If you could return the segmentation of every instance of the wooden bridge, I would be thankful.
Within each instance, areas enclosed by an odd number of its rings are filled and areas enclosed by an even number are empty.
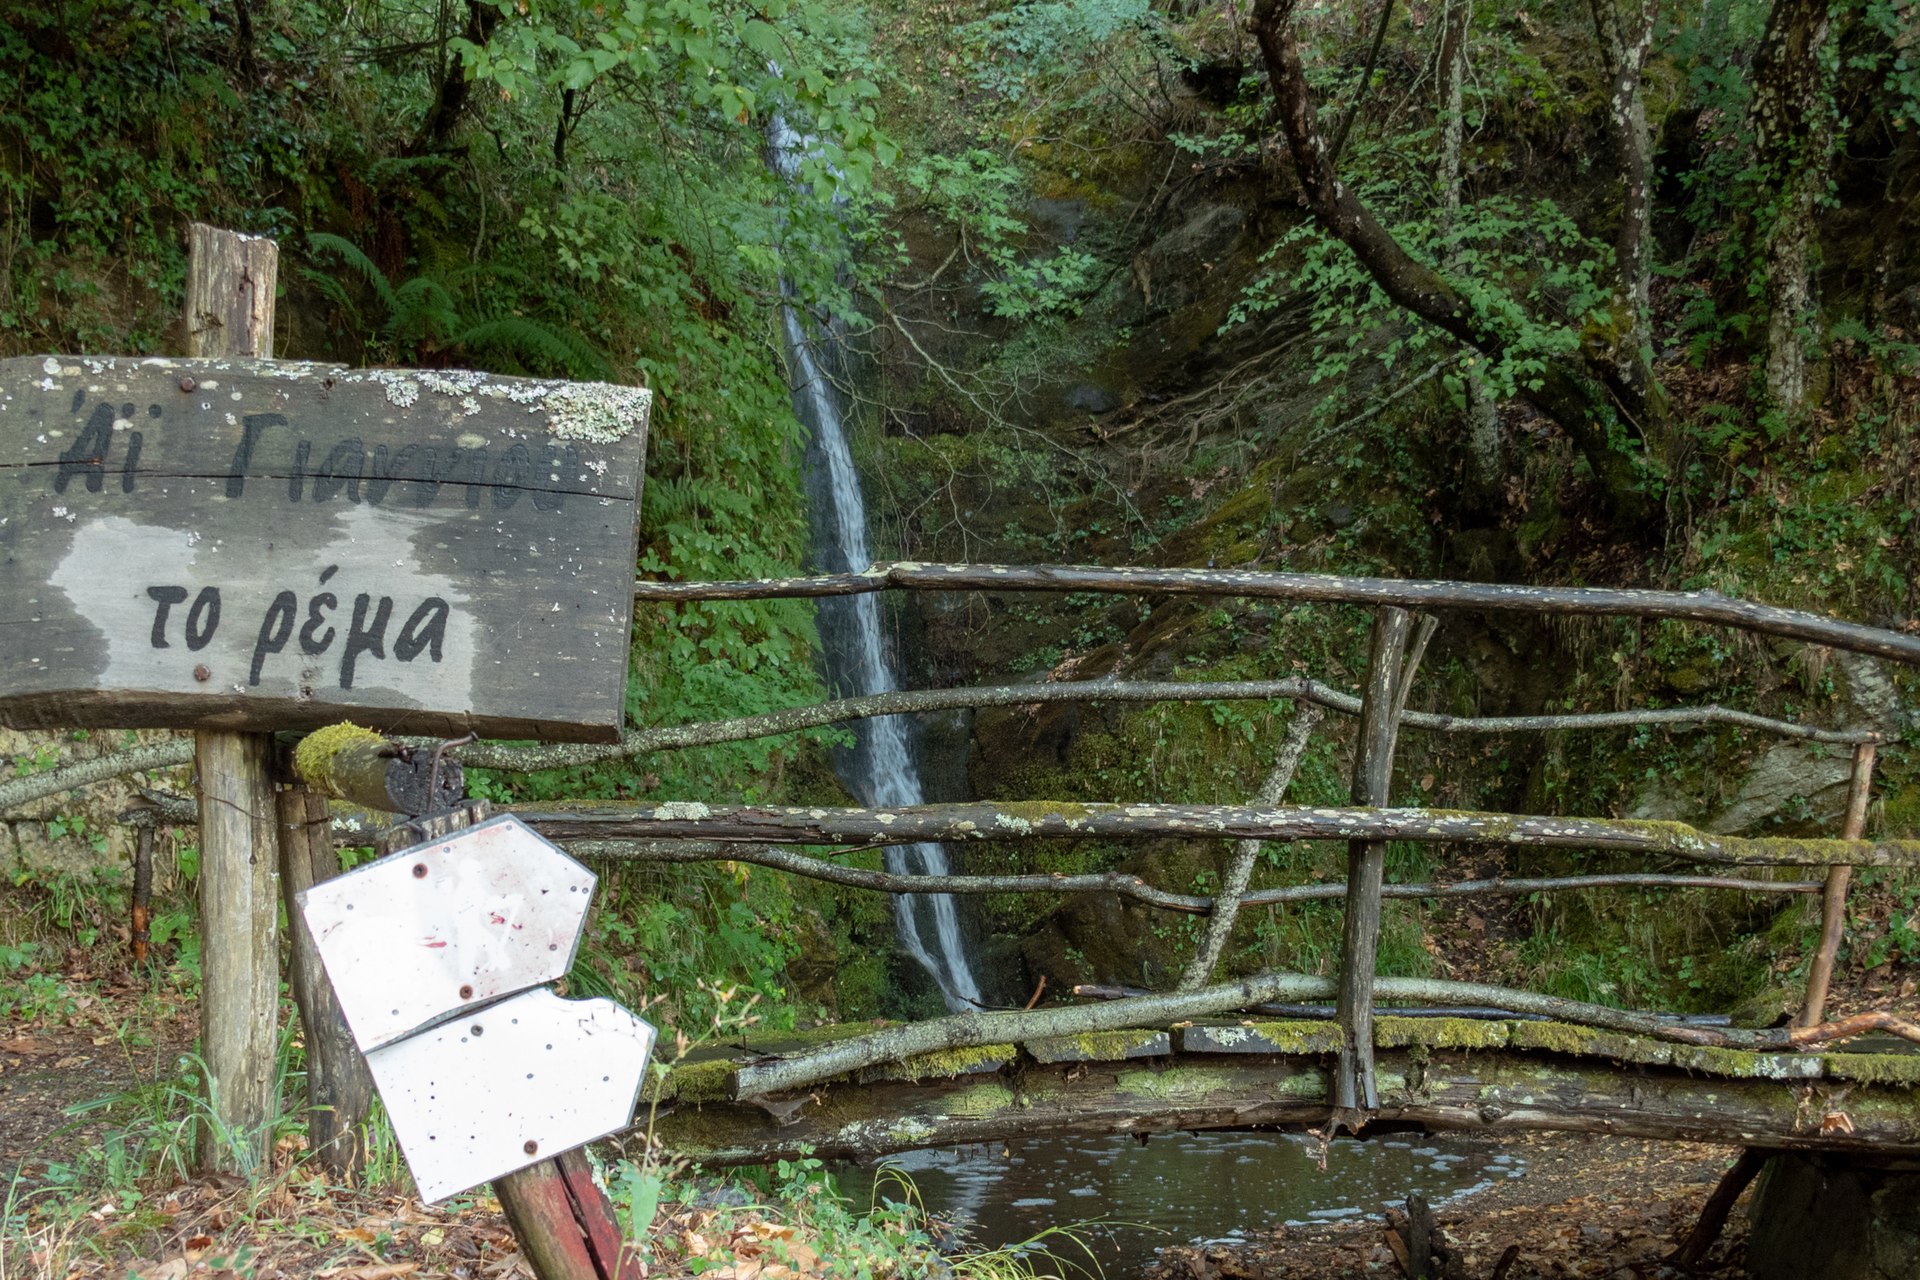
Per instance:
[[[1873,729],[1788,722],[1715,706],[1481,720],[1408,710],[1414,673],[1436,620],[1408,609],[1442,608],[1677,619],[1719,625],[1920,665],[1920,637],[1697,593],[1518,587],[1224,571],[892,565],[861,574],[757,583],[639,583],[641,600],[677,601],[831,595],[880,589],[1091,592],[1231,596],[1372,606],[1375,614],[1365,686],[1355,695],[1306,679],[1215,685],[1103,683],[884,695],[817,710],[836,719],[956,705],[1287,696],[1298,709],[1266,784],[1247,806],[1015,803],[917,806],[889,811],[678,804],[528,810],[524,816],[551,835],[599,856],[680,862],[724,857],[889,893],[1106,892],[1209,917],[1205,941],[1175,991],[1022,1011],[972,1012],[895,1028],[825,1028],[798,1042],[746,1044],[690,1055],[654,1086],[642,1123],[667,1144],[711,1163],[753,1162],[806,1150],[845,1159],[1048,1132],[1127,1132],[1266,1127],[1369,1133],[1384,1129],[1563,1130],[1889,1158],[1920,1155],[1919,1061],[1915,1023],[1887,1012],[1827,1023],[1822,1014],[1852,866],[1920,866],[1920,841],[1864,839],[1877,733]],[[1712,1026],[1477,984],[1373,977],[1382,899],[1620,887],[1703,886],[1744,893],[1822,893],[1824,928],[1801,1016],[1783,1029]],[[1720,723],[1851,747],[1854,761],[1844,824],[1834,838],[1755,839],[1711,835],[1677,823],[1384,808],[1399,729],[1502,734],[1666,723]],[[1125,876],[915,876],[851,868],[783,844],[857,848],[912,841],[1174,837],[1230,839],[1235,850],[1219,893],[1210,899]],[[1822,878],[1787,880],[1671,871],[1406,885],[1384,883],[1384,841],[1635,851],[1666,862],[1821,869]],[[1237,911],[1260,902],[1336,897],[1347,903],[1340,968],[1333,978],[1278,972],[1207,986]],[[1308,736],[1325,709],[1359,716],[1350,808],[1304,808],[1281,803]],[[1248,891],[1250,865],[1262,839],[1344,840],[1350,849],[1346,882]],[[1426,1008],[1376,1013],[1374,999],[1482,1007],[1441,1017]],[[1332,1001],[1329,1010],[1262,1013],[1277,1001]]]

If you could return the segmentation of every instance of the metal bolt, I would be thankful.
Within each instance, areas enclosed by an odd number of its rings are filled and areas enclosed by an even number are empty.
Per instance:
[[[533,1140],[527,1140],[523,1145],[523,1151],[530,1156],[536,1154],[538,1150],[538,1143]]]
[[[423,864],[416,864],[412,869],[412,873],[415,878],[425,878],[428,873],[427,865]]]
[[[196,681],[203,682],[210,680],[212,674],[209,667],[203,664],[195,666],[193,671],[193,675]]]
[[[179,387],[182,392],[189,393],[195,390],[197,386],[196,380],[190,376],[179,379]]]
[[[459,990],[459,997],[463,1000],[467,1000],[473,998],[473,987],[470,985],[463,985]]]
[[[479,1024],[474,1024],[470,1029],[470,1035],[474,1037],[480,1037],[483,1033],[483,1026]]]

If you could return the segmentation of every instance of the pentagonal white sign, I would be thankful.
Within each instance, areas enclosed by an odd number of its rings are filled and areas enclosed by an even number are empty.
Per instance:
[[[570,1001],[539,988],[366,1054],[367,1061],[423,1200],[437,1200],[621,1129],[630,1122],[655,1034],[652,1027],[608,999]]]
[[[505,815],[395,854],[304,890],[299,902],[354,1038],[364,1053],[391,1043],[449,1015],[563,977],[569,969],[596,882],[594,875],[516,818]]]

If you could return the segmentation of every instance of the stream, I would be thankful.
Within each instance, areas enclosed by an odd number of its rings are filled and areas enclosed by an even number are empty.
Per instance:
[[[841,1186],[860,1208],[877,1199],[903,1200],[906,1188],[888,1172],[897,1169],[910,1180],[927,1213],[953,1227],[970,1246],[1002,1249],[1036,1240],[1053,1258],[1033,1257],[1041,1275],[1127,1277],[1150,1265],[1157,1250],[1170,1245],[1233,1243],[1285,1226],[1305,1226],[1373,1215],[1417,1191],[1436,1207],[1505,1179],[1523,1176],[1523,1158],[1470,1139],[1408,1135],[1370,1141],[1336,1140],[1328,1149],[1325,1171],[1318,1166],[1319,1141],[1297,1134],[1209,1132],[1154,1135],[1143,1145],[1131,1135],[1030,1138],[984,1149],[914,1151],[869,1168],[847,1167],[835,1171]]]

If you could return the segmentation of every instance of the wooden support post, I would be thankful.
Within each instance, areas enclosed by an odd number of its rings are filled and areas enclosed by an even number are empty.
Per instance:
[[[200,894],[203,959],[201,1043],[210,1097],[197,1155],[203,1168],[251,1174],[264,1168],[274,1097],[278,988],[278,911],[276,805],[268,765],[270,738],[265,734],[204,731],[197,734],[195,758],[200,790],[201,850]],[[274,241],[192,224],[185,318],[188,356],[272,357],[277,251]]]
[[[493,1187],[524,1254],[539,1280],[636,1280],[641,1274],[637,1262],[622,1248],[622,1233],[607,1197],[592,1180],[591,1169],[579,1148],[494,1180]]]
[[[289,981],[300,1013],[305,1041],[309,1144],[331,1176],[345,1185],[355,1183],[365,1166],[366,1130],[374,1091],[371,1076],[347,1026],[295,897],[304,890],[341,872],[340,860],[331,840],[329,806],[324,796],[297,784],[280,791],[278,798],[281,881],[287,909],[290,937]]]
[[[1377,1110],[1373,1044],[1373,995],[1384,873],[1385,845],[1381,841],[1351,841],[1336,1016],[1343,1035],[1330,1101],[1339,1113]],[[1353,804],[1382,807],[1388,803],[1399,716],[1410,682],[1412,666],[1406,660],[1415,617],[1404,610],[1388,606],[1375,614],[1351,790]]]
[[[1804,1006],[1795,1020],[1795,1026],[1811,1026],[1821,1023],[1838,948],[1844,931],[1846,900],[1853,867],[1837,864],[1829,869],[1824,890],[1821,937],[1810,970]],[[1842,832],[1843,838],[1857,840],[1863,837],[1876,749],[1872,743],[1856,745]]]

